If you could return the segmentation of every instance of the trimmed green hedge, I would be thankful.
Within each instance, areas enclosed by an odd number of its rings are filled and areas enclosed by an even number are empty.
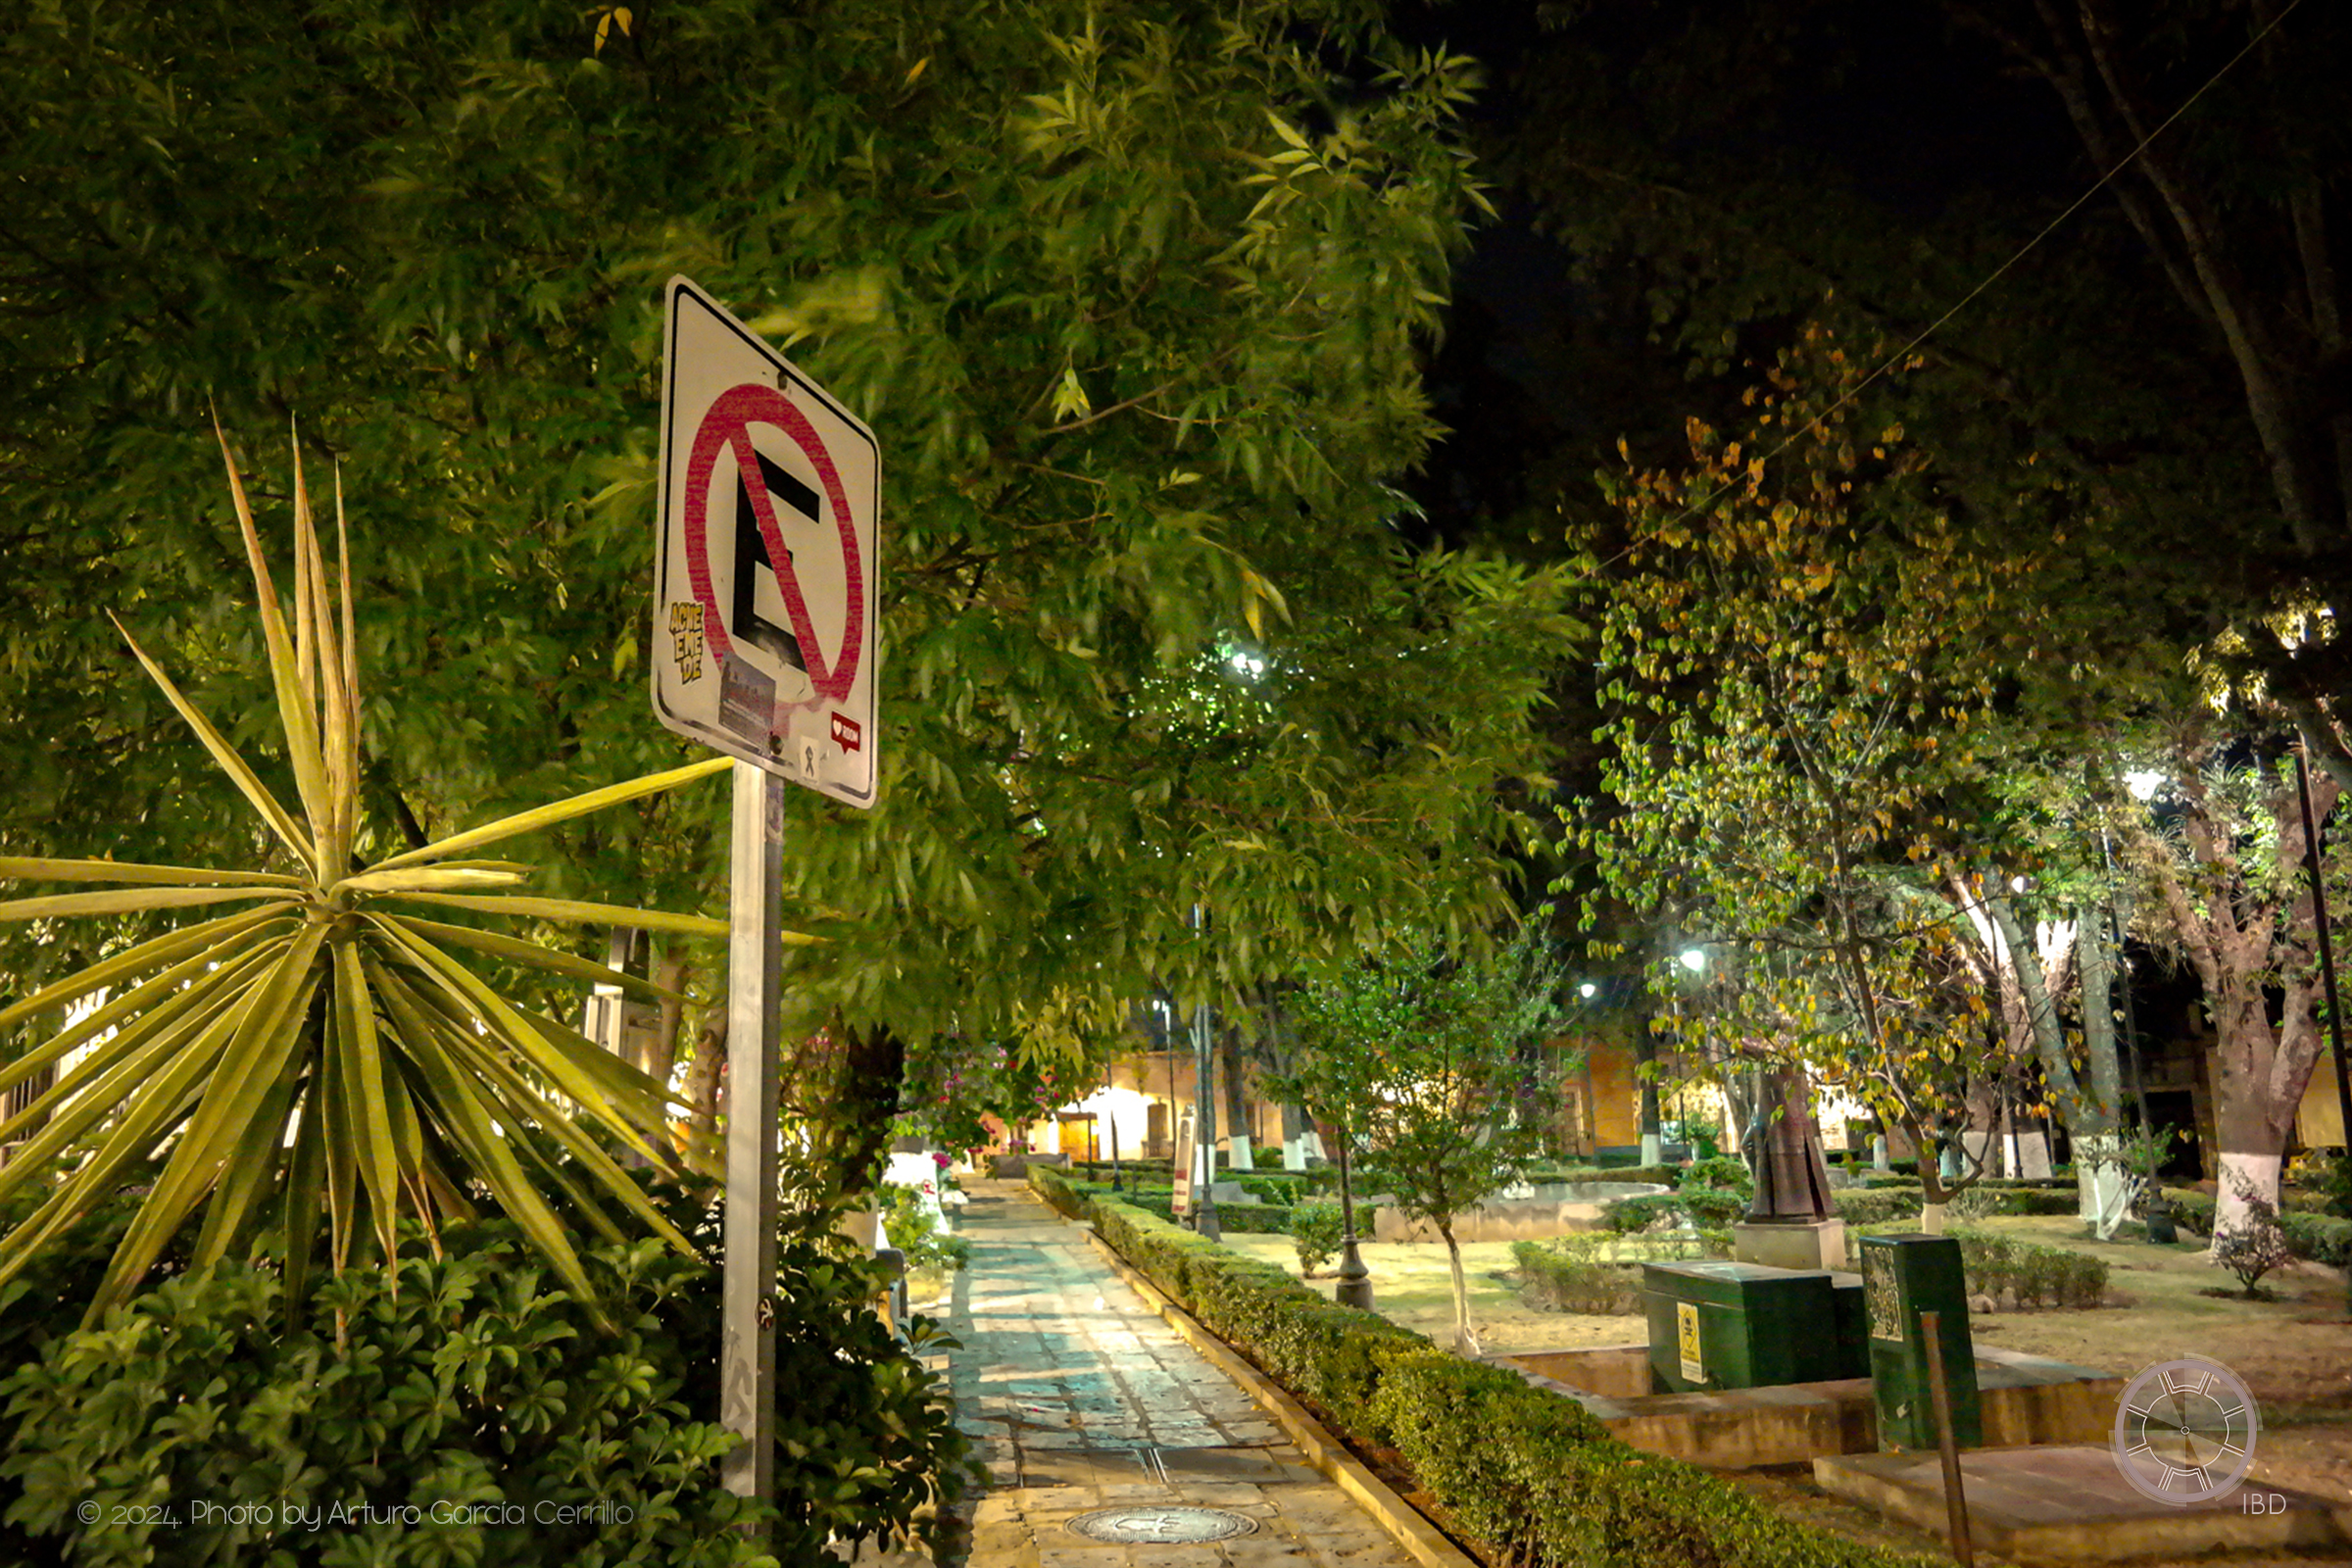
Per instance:
[[[1954,1230],[1951,1234],[1961,1247],[1967,1291],[1998,1297],[2005,1290],[2014,1292],[2021,1310],[2045,1305],[2090,1308],[2099,1306],[2104,1299],[2111,1266],[2102,1259],[2069,1250],[1983,1232]]]
[[[1919,1217],[1924,1204],[1923,1191],[1916,1185],[1839,1189],[1831,1196],[1839,1216],[1850,1226],[1881,1224]]]
[[[1040,1167],[1068,1189],[1073,1202],[1081,1206],[1099,1198],[1127,1202],[1163,1220],[1174,1221],[1172,1187],[1156,1184],[1142,1186],[1131,1183],[1115,1194],[1106,1181],[1077,1180],[1050,1167]],[[1220,1230],[1236,1234],[1294,1235],[1298,1208],[1313,1203],[1311,1198],[1306,1204],[1292,1205],[1270,1201],[1218,1204]],[[1360,1237],[1372,1235],[1379,1205],[1355,1204]],[[1250,1177],[1241,1177],[1247,1191],[1278,1191],[1283,1178],[1258,1178],[1255,1186]]]
[[[1948,1204],[1948,1212],[1958,1218],[2035,1215],[2074,1216],[2080,1213],[2080,1196],[2072,1183],[2019,1181],[1978,1184],[1964,1191]],[[1839,1189],[1832,1197],[1840,1216],[1850,1224],[1880,1224],[1918,1216],[1924,1205],[1924,1190],[1916,1183]]]
[[[1336,1305],[1277,1266],[1259,1263],[1102,1195],[1088,1200],[1055,1171],[1032,1168],[1031,1183],[1047,1202],[1072,1217],[1089,1218],[1106,1243],[1215,1334],[1360,1446],[1395,1447],[1435,1501],[1464,1530],[1508,1553],[1523,1568],[1651,1568],[1659,1563],[1715,1568],[1925,1568],[1933,1559],[1895,1554],[1781,1518],[1730,1484],[1688,1463],[1637,1450],[1615,1440],[1577,1403],[1533,1387],[1512,1371],[1440,1351],[1421,1336],[1375,1315]]]
[[[1588,1167],[1541,1167],[1530,1171],[1525,1178],[1532,1183],[1573,1183],[1627,1182],[1662,1185],[1672,1190],[1680,1184],[1684,1171],[1682,1165],[1662,1164]]]
[[[2287,1210],[2278,1214],[2279,1227],[2296,1256],[2338,1268],[2352,1268],[2352,1221],[2305,1211]],[[2212,1236],[2217,1204],[2214,1197],[2196,1191],[2167,1188],[2164,1193],[2177,1216],[2204,1236]]]
[[[1742,1218],[1748,1209],[1750,1199],[1727,1189],[1695,1188],[1666,1194],[1644,1195],[1610,1200],[1601,1207],[1601,1222],[1607,1230],[1623,1235],[1645,1231],[1668,1217],[1684,1218],[1698,1226],[1725,1227]]]

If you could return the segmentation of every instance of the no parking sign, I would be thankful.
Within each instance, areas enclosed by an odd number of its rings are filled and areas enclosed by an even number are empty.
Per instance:
[[[874,701],[879,453],[872,431],[689,280],[673,276],[667,290],[652,687],[655,711],[666,728],[856,807],[872,806],[878,774]]]

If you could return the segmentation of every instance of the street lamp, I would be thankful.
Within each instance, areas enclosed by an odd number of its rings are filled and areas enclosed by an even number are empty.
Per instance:
[[[1706,956],[1701,949],[1693,947],[1685,950],[1680,954],[1678,960],[1685,969],[1694,974],[1702,971],[1706,964]]]
[[[1196,1060],[1196,1154],[1202,1172],[1194,1190],[1193,1225],[1197,1233],[1214,1241],[1221,1240],[1221,1228],[1214,1201],[1216,1122],[1210,1006],[1204,999],[1196,1007],[1193,1029]],[[1191,912],[1195,931],[1204,930],[1205,914],[1201,906],[1196,905]]]
[[[1592,1000],[1596,996],[1597,986],[1592,982],[1587,981],[1579,984],[1578,991],[1580,998],[1587,1001]]]
[[[1361,1258],[1354,1225],[1348,1158],[1348,1123],[1344,1112],[1334,1128],[1343,1219],[1342,1261],[1335,1288],[1335,1300],[1338,1304],[1367,1311],[1374,1310],[1374,1294],[1368,1267]]]

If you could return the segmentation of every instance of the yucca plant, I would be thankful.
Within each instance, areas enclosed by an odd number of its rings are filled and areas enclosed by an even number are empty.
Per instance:
[[[721,771],[723,757],[598,790],[361,864],[361,681],[340,482],[333,600],[296,450],[291,624],[269,569],[236,465],[222,439],[300,812],[292,812],[119,622],[134,655],[284,850],[270,868],[220,870],[91,860],[0,858],[0,878],[102,887],[0,902],[0,919],[27,920],[229,906],[236,908],[146,940],[0,1009],[0,1032],[57,1005],[103,997],[87,1015],[0,1069],[0,1093],[50,1067],[63,1068],[47,1091],[0,1126],[0,1143],[25,1140],[0,1177],[0,1204],[22,1185],[72,1167],[42,1203],[0,1241],[0,1285],[160,1149],[163,1161],[89,1307],[91,1321],[129,1294],[202,1203],[192,1261],[201,1266],[260,1228],[283,1229],[290,1298],[298,1299],[324,1222],[330,1265],[340,1273],[368,1239],[390,1259],[404,1214],[433,1227],[482,1194],[511,1216],[584,1299],[592,1294],[553,1194],[589,1229],[618,1240],[612,1212],[628,1211],[680,1249],[689,1245],[588,1129],[597,1123],[656,1163],[671,1164],[665,1087],[565,1026],[501,995],[460,953],[661,997],[660,988],[567,953],[420,912],[418,907],[723,936],[721,920],[517,894],[523,865],[466,857],[487,846]]]

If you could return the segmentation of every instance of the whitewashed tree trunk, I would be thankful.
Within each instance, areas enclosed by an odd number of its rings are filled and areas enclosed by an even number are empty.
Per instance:
[[[2101,1241],[2111,1240],[2128,1214],[2131,1194],[2129,1174],[2115,1157],[2120,1141],[2114,1134],[2079,1138],[2075,1145],[2075,1162],[2078,1182],[2080,1215]]]
[[[1945,1234],[1945,1217],[1947,1205],[1942,1203],[1925,1203],[1922,1210],[1921,1227],[1923,1235],[1939,1236]]]
[[[2221,1152],[2216,1219],[2212,1241],[2217,1248],[2225,1234],[2255,1228],[2250,1200],[2255,1198],[2270,1204],[2275,1214],[2279,1197],[2279,1177],[2282,1161],[2280,1154],[2227,1149]]]
[[[1449,1222],[1440,1227],[1442,1237],[1447,1249],[1454,1310],[1455,1348],[1458,1353],[1466,1357],[1477,1357],[1482,1351],[1471,1323],[1467,1283],[1459,1248]]]

